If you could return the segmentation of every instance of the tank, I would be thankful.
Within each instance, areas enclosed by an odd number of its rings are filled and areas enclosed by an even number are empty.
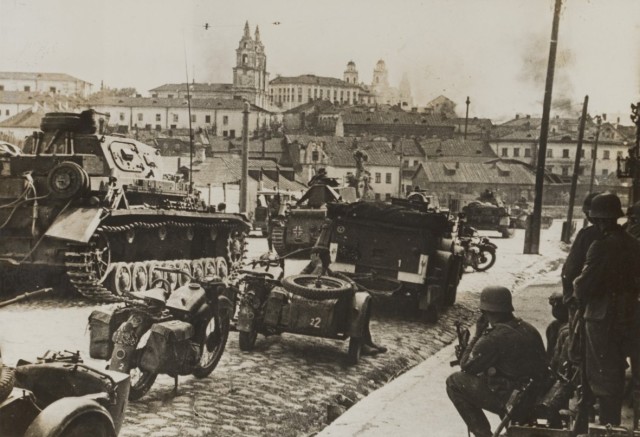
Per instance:
[[[174,175],[164,173],[159,153],[152,147],[122,136],[102,134],[103,121],[93,110],[80,113],[49,113],[44,116],[40,129],[28,141],[23,155],[0,158],[0,272],[6,275],[10,267],[49,272],[44,281],[66,278],[65,283],[87,298],[99,301],[114,301],[127,292],[147,289],[158,278],[168,279],[172,286],[181,285],[186,275],[167,275],[155,269],[160,266],[184,269],[197,276],[209,273],[225,276],[244,253],[244,238],[251,225],[242,214],[212,212],[190,192],[189,183]]]
[[[521,200],[517,202],[510,208],[511,218],[514,227],[518,229],[527,229],[527,222],[532,213],[532,209],[529,204],[526,200],[521,199]],[[546,215],[541,215],[541,228],[546,229],[550,228],[553,222],[553,217]]]
[[[504,238],[511,238],[514,234],[514,229],[509,209],[500,198],[496,197],[490,190],[486,190],[476,201],[471,202],[462,208],[467,224],[467,225],[479,230],[490,230],[500,232]]]

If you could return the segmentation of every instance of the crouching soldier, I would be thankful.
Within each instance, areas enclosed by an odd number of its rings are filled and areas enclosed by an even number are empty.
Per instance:
[[[511,293],[507,288],[499,286],[485,287],[480,296],[480,309],[482,314],[477,321],[475,335],[469,343],[460,360],[461,371],[451,374],[446,382],[447,394],[472,433],[477,437],[488,437],[492,435],[489,423],[483,409],[502,416],[506,413],[506,406],[513,391],[522,389],[528,382],[541,380],[546,373],[547,365],[545,351],[542,339],[539,333],[532,325],[514,316]]]
[[[551,370],[557,372],[563,364],[568,359],[567,352],[567,342],[570,330],[568,322],[569,316],[569,312],[567,306],[563,301],[563,294],[558,291],[552,294],[549,298],[549,303],[552,308],[552,314],[554,319],[548,326],[546,330],[547,346],[547,357],[550,363]]]

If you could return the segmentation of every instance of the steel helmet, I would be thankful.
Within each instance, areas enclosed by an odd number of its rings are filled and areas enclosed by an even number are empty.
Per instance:
[[[480,296],[480,310],[493,312],[510,313],[514,311],[512,303],[512,296],[510,291],[508,288],[501,286],[488,286],[483,289]]]
[[[585,198],[583,204],[582,210],[585,214],[589,213],[591,205],[593,198],[602,193],[598,192],[590,192]]]
[[[593,198],[590,209],[589,214],[591,218],[614,218],[616,219],[623,216],[620,199],[615,194],[606,192],[598,195]]]

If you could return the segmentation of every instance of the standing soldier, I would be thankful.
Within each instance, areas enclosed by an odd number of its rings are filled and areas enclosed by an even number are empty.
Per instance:
[[[511,292],[507,288],[499,286],[489,286],[482,290],[480,297],[480,309],[482,313],[476,324],[475,336],[469,343],[460,360],[461,371],[450,375],[446,382],[447,394],[472,433],[477,437],[489,437],[493,434],[483,409],[501,415],[506,413],[506,405],[513,391],[521,389],[531,380],[539,384],[546,371],[547,365],[544,346],[541,336],[533,326],[513,315]]]
[[[272,237],[273,233],[273,228],[277,225],[276,220],[280,213],[281,203],[280,194],[276,193],[271,200],[268,205],[267,220],[268,234],[267,241],[268,245],[268,249],[271,253],[273,250],[273,241]]]
[[[585,343],[586,375],[593,394],[599,398],[599,420],[601,424],[620,425],[621,415],[626,357],[631,357],[632,377],[632,393],[635,407],[634,424],[637,420],[640,404],[640,304],[638,300],[640,280],[640,243],[621,228],[616,220],[623,215],[619,198],[613,193],[603,193],[593,198],[590,210],[590,217],[603,236],[592,244],[588,251],[583,271],[574,282],[574,293],[579,305],[578,317],[583,317],[585,322]]]

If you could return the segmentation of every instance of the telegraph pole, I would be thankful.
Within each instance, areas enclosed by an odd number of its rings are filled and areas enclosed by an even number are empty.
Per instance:
[[[559,22],[562,0],[556,0],[555,3],[551,37],[547,72],[543,105],[543,111],[541,125],[540,142],[538,152],[538,160],[536,172],[535,195],[533,210],[525,235],[524,254],[539,254],[539,249],[542,203],[547,143],[548,135],[550,111],[558,38]]]
[[[579,171],[584,134],[587,112],[588,102],[589,98],[585,95],[583,106],[581,120],[580,118],[578,141],[575,160],[570,193],[568,214],[567,215],[567,219],[563,224],[563,229],[561,241],[566,243],[570,243],[571,236],[572,232],[573,212],[577,187],[577,183]]]
[[[598,144],[601,126],[602,118],[600,115],[595,116],[597,124],[594,146],[592,152],[592,163],[590,179],[589,192],[590,194],[593,190],[594,183],[596,167],[597,155]]]
[[[464,140],[468,139],[467,138],[467,130],[468,122],[469,110],[470,100],[469,96],[467,96],[466,101],[466,110],[465,123],[464,136]]]
[[[247,213],[248,201],[248,166],[249,144],[249,122],[250,106],[248,102],[245,102],[243,112],[243,131],[242,168],[240,198],[240,213]]]

